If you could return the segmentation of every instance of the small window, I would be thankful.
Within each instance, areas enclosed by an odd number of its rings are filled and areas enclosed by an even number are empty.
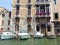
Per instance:
[[[56,5],[56,0],[54,0],[54,4]]]
[[[20,6],[19,8],[19,5],[16,5],[16,10],[19,10]]]
[[[55,13],[54,15],[54,19],[58,19],[58,13]]]
[[[28,9],[31,9],[31,6],[28,6]]]
[[[60,33],[60,29],[57,29],[57,33]]]
[[[3,28],[0,29],[3,30]]]
[[[28,29],[32,30],[31,29],[31,25],[28,25]]]
[[[28,15],[31,15],[31,10],[28,10]]]
[[[16,15],[20,14],[19,13],[19,10],[16,10]]]
[[[10,20],[8,20],[8,25],[10,25]]]
[[[47,25],[49,26],[47,28],[49,33],[51,30],[51,26]]]
[[[4,20],[2,20],[2,25],[4,25]]]
[[[57,23],[54,23],[54,26],[55,28],[60,26],[60,23],[59,22],[55,22]]]
[[[36,31],[39,31],[40,30],[40,26],[38,24],[36,27]]]
[[[2,17],[5,17],[5,14],[2,14]]]
[[[39,11],[39,5],[36,5],[36,15],[38,15]]]
[[[10,30],[10,28],[7,29]]]
[[[31,13],[31,6],[28,6],[28,15],[32,14]]]
[[[40,8],[40,12],[42,13],[43,12],[44,14],[45,10],[45,5],[41,5]]]
[[[11,12],[9,12],[9,18],[11,18]]]

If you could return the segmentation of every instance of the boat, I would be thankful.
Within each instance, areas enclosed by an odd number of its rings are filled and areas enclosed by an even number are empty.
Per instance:
[[[19,39],[29,39],[30,37],[29,33],[25,30],[20,30],[19,34],[18,32]]]
[[[45,35],[39,32],[37,32],[34,34],[34,38],[43,38],[44,36]]]
[[[2,32],[1,37],[1,39],[13,39],[13,33],[11,32]]]

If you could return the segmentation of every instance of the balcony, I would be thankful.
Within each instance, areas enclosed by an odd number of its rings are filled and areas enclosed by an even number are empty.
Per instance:
[[[46,0],[42,1],[37,1],[36,0],[35,5],[46,4],[50,4],[50,1],[44,1]]]
[[[20,3],[15,3],[13,4],[12,5],[12,6],[16,6],[16,5],[20,6]]]
[[[20,7],[20,3],[16,3],[15,5],[19,5]]]
[[[32,18],[32,15],[27,15],[27,18]]]
[[[15,17],[19,17],[20,19],[20,15],[15,15]]]
[[[44,13],[46,12],[39,12],[41,13],[36,13],[36,17],[50,17],[50,13],[48,12]]]

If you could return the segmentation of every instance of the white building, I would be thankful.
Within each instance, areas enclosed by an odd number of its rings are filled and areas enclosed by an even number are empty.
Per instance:
[[[0,7],[0,31],[6,31],[10,29],[10,24],[11,12],[6,9],[2,7]]]

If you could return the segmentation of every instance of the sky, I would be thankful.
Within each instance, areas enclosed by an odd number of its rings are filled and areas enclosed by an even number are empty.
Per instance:
[[[12,0],[0,0],[0,7],[3,7],[10,11],[12,10]]]

